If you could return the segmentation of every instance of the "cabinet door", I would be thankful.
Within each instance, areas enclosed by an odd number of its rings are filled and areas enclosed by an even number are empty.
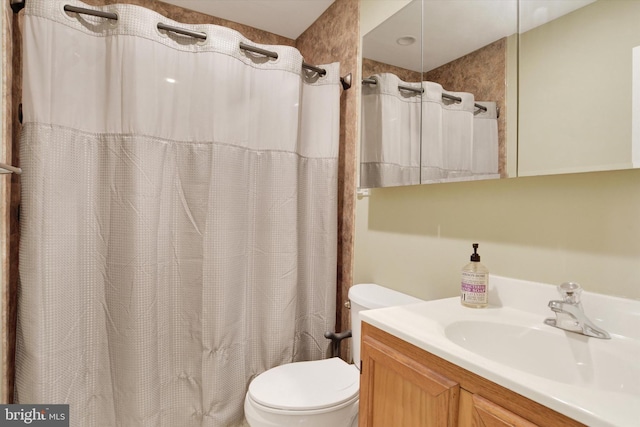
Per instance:
[[[460,427],[536,427],[537,425],[488,400],[465,390],[461,390],[460,403],[460,412],[459,416],[460,422]]]
[[[359,426],[406,427],[456,426],[458,413],[459,384],[429,369],[418,361],[370,336],[363,336],[361,350],[362,359]]]

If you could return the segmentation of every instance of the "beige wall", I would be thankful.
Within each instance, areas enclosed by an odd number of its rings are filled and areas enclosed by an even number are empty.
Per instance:
[[[425,299],[458,296],[460,269],[468,262],[472,243],[478,241],[483,262],[493,274],[554,284],[569,280],[577,281],[590,291],[640,299],[640,170],[576,174],[390,188],[373,190],[369,199],[359,199],[356,204],[355,283],[375,282]]]

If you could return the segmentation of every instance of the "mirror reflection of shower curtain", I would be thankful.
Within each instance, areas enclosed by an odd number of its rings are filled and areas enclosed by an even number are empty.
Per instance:
[[[474,114],[474,98],[473,94],[462,92],[452,92],[444,91],[444,93],[455,97],[462,98],[461,102],[453,101],[445,99],[442,116],[443,147],[444,167],[447,174],[446,181],[452,181],[468,179],[472,174],[471,168],[472,162]]]
[[[439,84],[431,82],[423,82],[425,90],[422,107],[421,183],[449,182],[499,178],[499,149],[497,115],[496,102],[474,101],[474,96],[469,93],[444,91]],[[442,93],[461,98],[462,103],[442,98]],[[488,108],[486,112],[476,108],[474,103]]]
[[[445,150],[443,138],[443,116],[444,104],[442,98],[443,89],[441,85],[433,82],[423,82],[424,90],[422,108],[421,173],[421,183],[434,183],[446,181],[447,173],[444,156]]]
[[[326,77],[309,76],[301,71],[302,57],[294,47],[259,46],[279,53],[274,62],[238,49],[240,42],[256,45],[235,31],[215,25],[183,25],[135,5],[112,5],[101,8],[118,14],[118,22],[63,12],[63,4],[90,7],[76,0],[28,0],[24,18],[24,127],[21,141],[22,195],[19,316],[16,364],[16,399],[17,403],[70,404],[72,426],[230,426],[242,422],[244,391],[252,378],[267,369],[291,361],[323,358],[329,346],[322,333],[334,329],[336,288],[337,194],[340,83],[338,63],[324,65]],[[208,34],[205,42],[161,32],[155,28],[158,21]]]
[[[362,136],[360,174],[360,186],[367,188],[420,184],[420,121],[421,97],[419,93],[398,89],[399,85],[420,89],[421,83],[405,83],[395,75],[388,73],[381,73],[370,77],[377,79],[377,84],[364,84],[362,90]]]
[[[482,179],[499,178],[499,139],[497,117],[497,107],[496,102],[476,101],[476,103],[487,108],[488,111],[476,110],[474,117],[473,150],[472,151],[472,170],[474,179]]]

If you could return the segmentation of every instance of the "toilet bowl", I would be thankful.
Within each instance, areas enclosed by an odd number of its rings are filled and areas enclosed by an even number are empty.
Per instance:
[[[311,427],[340,426],[357,426],[359,379],[359,370],[353,365],[348,364],[338,357],[316,361],[290,363],[273,368],[256,377],[251,383],[245,398],[245,416],[251,427],[269,427],[302,425]]]
[[[321,360],[289,363],[270,369],[259,375],[250,383],[244,406],[246,420],[251,427],[274,427],[291,426],[320,427],[356,427],[358,422],[359,391],[360,331],[359,312],[363,310],[422,302],[418,299],[374,284],[358,284],[349,289],[353,338],[352,344],[353,358],[358,364],[348,364],[338,357]]]

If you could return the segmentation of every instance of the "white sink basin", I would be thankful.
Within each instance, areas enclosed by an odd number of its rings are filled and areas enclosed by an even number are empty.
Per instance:
[[[449,298],[410,305],[372,310],[361,313],[362,320],[432,353],[589,426],[640,427],[640,301],[612,297],[585,292],[581,293],[584,311],[591,321],[612,335],[608,340],[589,337],[555,328],[544,323],[544,318],[556,316],[548,307],[548,302],[559,298],[555,286],[510,279],[491,275],[489,307],[485,309],[472,309],[461,306],[458,298]]]
[[[527,326],[493,322],[465,320],[453,322],[444,328],[445,336],[454,343],[467,350],[498,363],[550,380],[583,387],[640,395],[640,365],[638,361],[640,357],[640,347],[637,341],[619,338],[612,341],[596,339],[551,328],[541,323]]]

